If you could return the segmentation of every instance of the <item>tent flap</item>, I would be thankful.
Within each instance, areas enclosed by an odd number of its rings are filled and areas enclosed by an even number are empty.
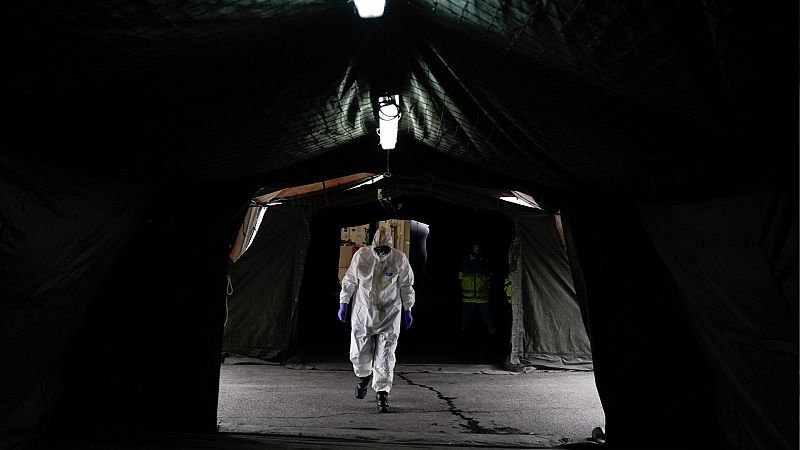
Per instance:
[[[223,352],[268,360],[278,359],[292,349],[300,288],[310,235],[308,225],[309,216],[307,208],[299,207],[268,208],[253,242],[245,253],[230,268],[231,292],[228,296],[228,315],[224,333]]]
[[[570,267],[562,241],[558,233],[554,216],[549,215],[520,215],[516,222],[516,235],[520,251],[517,271],[513,273],[512,309],[513,313],[511,362],[518,364],[580,370],[592,370],[591,346],[583,323],[574,288]]]

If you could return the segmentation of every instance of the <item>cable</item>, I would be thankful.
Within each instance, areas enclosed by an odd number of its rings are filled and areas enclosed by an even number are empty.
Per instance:
[[[390,171],[389,162],[389,160],[390,150],[386,150],[387,157],[386,160],[386,172],[383,174],[385,178],[390,178],[392,175]]]
[[[227,277],[226,297],[225,300],[226,311],[225,320],[223,325],[223,329],[227,324],[229,314],[228,309],[228,296],[232,295],[233,294],[233,290],[232,285],[230,274],[228,274]]]

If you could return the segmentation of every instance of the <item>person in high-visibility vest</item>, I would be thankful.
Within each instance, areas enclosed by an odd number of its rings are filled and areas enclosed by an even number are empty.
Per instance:
[[[491,276],[490,261],[481,254],[481,245],[480,241],[473,241],[471,253],[461,260],[459,271],[459,278],[462,290],[462,312],[461,331],[467,331],[474,315],[479,313],[489,334],[494,334],[496,330],[492,317],[489,303],[490,297],[490,282]]]

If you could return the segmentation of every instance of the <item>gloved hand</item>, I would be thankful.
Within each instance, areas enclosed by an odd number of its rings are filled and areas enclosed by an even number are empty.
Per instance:
[[[339,320],[343,323],[347,321],[347,309],[348,305],[345,303],[340,303],[339,305],[338,316]]]
[[[404,310],[404,328],[407,329],[412,325],[413,321],[413,317],[411,311],[412,310]]]

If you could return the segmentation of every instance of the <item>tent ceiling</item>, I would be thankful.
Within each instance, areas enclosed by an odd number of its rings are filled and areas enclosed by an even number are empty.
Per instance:
[[[45,156],[119,177],[157,181],[246,179],[278,188],[359,172],[384,172],[386,155],[378,148],[372,101],[389,90],[401,93],[403,105],[400,142],[392,157],[405,169],[452,176],[463,167],[471,180],[513,180],[528,190],[603,189],[650,198],[675,197],[736,186],[773,176],[776,170],[796,166],[796,145],[779,146],[788,137],[796,141],[797,88],[796,4],[783,3],[772,9],[724,2],[500,1],[389,0],[384,19],[361,20],[346,0],[167,2],[23,2],[8,13],[3,50],[7,62],[3,82],[14,115],[8,123],[12,149],[31,155]]]

